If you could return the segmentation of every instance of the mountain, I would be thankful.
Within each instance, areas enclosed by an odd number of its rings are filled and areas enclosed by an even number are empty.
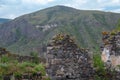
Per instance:
[[[10,21],[10,19],[8,19],[0,18],[0,24],[3,23]]]
[[[98,47],[101,42],[101,32],[104,31],[108,31],[113,29],[116,28],[116,24],[117,24],[120,18],[120,14],[116,13],[108,12],[96,11],[84,10],[80,10],[69,7],[63,6],[58,6],[60,5],[48,8],[32,13],[28,14],[15,18],[15,19],[1,25],[0,28],[0,45],[1,47],[5,47],[9,50],[14,53],[27,54],[28,54],[32,51],[43,52],[46,50],[45,47],[47,43],[51,38],[53,36],[58,33],[64,33],[72,35],[75,39],[78,44],[82,47],[86,47],[92,49],[92,50],[100,48]]]

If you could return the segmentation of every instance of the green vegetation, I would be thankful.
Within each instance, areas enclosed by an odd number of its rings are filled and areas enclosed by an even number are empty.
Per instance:
[[[46,74],[45,69],[43,65],[43,64],[38,63],[40,64],[36,64],[29,62],[23,62],[21,63],[16,63],[18,64],[14,63],[0,63],[0,75],[5,75],[13,73],[15,75],[19,75],[17,74],[22,75],[24,73],[30,73],[41,72],[43,76],[44,75]]]
[[[34,58],[33,63],[39,63],[38,53],[36,52],[31,52],[30,55],[31,56]]]
[[[103,61],[102,62],[101,57],[99,53],[95,54],[93,56],[93,65],[96,69],[96,71],[95,80],[109,80],[104,77],[99,76],[102,75],[104,76],[106,73],[105,67]]]
[[[41,71],[43,77],[44,75],[45,77],[46,71],[45,73],[45,69],[43,65],[44,64],[39,64],[34,67],[34,68],[36,72]]]
[[[96,71],[95,77],[94,75],[95,80],[110,80],[113,76],[114,78],[115,72],[115,71],[111,69],[107,69],[104,65],[103,60],[102,62],[100,53],[96,53],[98,54],[94,54],[93,57],[93,65]]]
[[[33,74],[40,71],[44,77],[45,73],[46,74],[44,66],[44,64],[40,63],[38,57],[36,56],[38,56],[36,52],[32,52],[30,51],[37,50],[40,46],[40,48],[44,47],[51,38],[53,36],[59,33],[68,34],[72,36],[76,39],[77,44],[82,47],[91,49],[91,50],[99,52],[99,45],[101,42],[101,32],[104,31],[108,31],[113,29],[116,28],[115,32],[114,30],[113,32],[112,30],[111,35],[115,35],[116,29],[117,31],[118,30],[120,30],[120,19],[119,21],[120,16],[119,14],[102,12],[98,11],[85,11],[74,9],[69,7],[61,6],[57,6],[49,8],[19,17],[12,21],[12,23],[10,22],[5,25],[0,26],[1,34],[0,32],[1,36],[0,45],[3,46],[7,47],[11,52],[16,53],[27,55],[31,55],[34,59],[33,61],[17,62],[19,61],[14,59],[14,58],[7,55],[1,57],[0,60],[0,76],[12,73],[16,76],[21,76],[21,74],[28,72]],[[104,64],[101,60],[100,54],[94,54],[93,58],[94,66],[99,74],[104,76],[107,74]],[[34,26],[38,26],[52,25],[55,24],[58,26],[56,27],[49,28],[47,31],[42,31],[42,29],[41,28],[37,28]],[[96,74],[96,80],[107,80],[103,78]],[[117,22],[119,22],[117,26],[117,28],[115,26]],[[62,39],[60,36],[58,39]],[[9,34],[12,33],[12,35]],[[16,26],[11,26],[14,25]],[[5,36],[3,35],[6,34]]]
[[[96,67],[98,71],[104,72],[105,71],[105,67],[103,61],[102,62],[101,57],[99,53],[95,54],[93,54],[93,63],[94,67]]]
[[[0,80],[2,79],[2,76],[12,74],[16,77],[21,77],[22,74],[27,73],[35,74],[35,73],[39,72],[43,75],[41,76],[45,76],[46,72],[44,66],[44,64],[40,63],[37,62],[37,63],[33,61],[33,62],[30,61],[18,62],[14,57],[6,55],[2,55],[0,58]]]

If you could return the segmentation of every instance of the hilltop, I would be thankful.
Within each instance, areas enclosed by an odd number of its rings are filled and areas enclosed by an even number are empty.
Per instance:
[[[77,43],[82,47],[89,48],[93,50],[98,50],[98,47],[94,47],[99,45],[101,42],[101,32],[106,30],[108,31],[113,29],[116,28],[116,23],[117,25],[119,18],[120,20],[120,14],[116,13],[106,12],[99,11],[81,10],[75,9],[70,7],[62,6],[53,6],[39,11],[24,15],[21,16],[16,18],[15,19],[1,25],[0,26],[0,45],[1,47],[5,47],[10,51],[14,53],[24,54],[28,54],[32,51],[35,51],[39,53],[41,52],[42,54],[45,50],[46,52],[46,45],[51,38],[53,36],[57,34],[58,33],[66,33],[71,35],[75,38]]]

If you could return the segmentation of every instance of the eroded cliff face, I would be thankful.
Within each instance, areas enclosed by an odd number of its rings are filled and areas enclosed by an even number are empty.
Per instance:
[[[119,66],[120,64],[120,32],[103,32],[103,40],[102,38],[103,42],[103,49],[101,57],[104,62],[107,63],[109,62],[110,66],[110,67],[115,68]]]
[[[52,41],[48,44],[47,51],[47,64],[48,62],[47,71],[48,75],[50,76],[52,80],[94,80],[94,72],[92,64],[92,61],[89,55],[88,56],[88,51],[87,49],[83,49],[79,48],[72,38],[68,35],[63,35],[59,34],[55,36]]]

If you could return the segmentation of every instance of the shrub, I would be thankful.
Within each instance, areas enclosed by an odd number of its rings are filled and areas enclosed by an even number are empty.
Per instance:
[[[33,67],[37,64],[30,62],[23,62],[18,64],[20,68],[21,66],[21,68],[28,67]]]
[[[10,61],[10,58],[7,56],[2,56],[0,59],[1,64],[2,63],[6,63]]]
[[[98,75],[105,75],[106,73],[106,72],[103,61],[102,62],[100,54],[94,54],[93,57],[93,65],[96,69],[96,73],[98,74],[95,75],[95,79],[98,80],[107,80],[103,78],[100,78],[102,77]]]
[[[93,57],[93,63],[94,67],[95,67],[101,71],[104,71],[105,70],[104,63],[101,59],[101,58],[100,54],[94,54]]]
[[[31,72],[31,73],[34,72],[33,68],[34,68],[36,64],[35,63],[27,62],[21,62],[23,63],[18,63],[17,66],[17,70],[18,74],[20,71],[21,75],[22,73]]]
[[[45,69],[43,65],[43,64],[39,64],[35,66],[34,69],[36,72],[41,72],[43,77],[44,75],[45,77],[46,73]]]
[[[115,72],[116,71],[106,68],[105,69],[104,63],[101,59],[101,58],[100,54],[94,54],[93,56],[93,60],[94,64],[93,64],[96,69],[96,73],[94,77],[95,77],[95,80],[112,80],[113,76],[114,78]]]

